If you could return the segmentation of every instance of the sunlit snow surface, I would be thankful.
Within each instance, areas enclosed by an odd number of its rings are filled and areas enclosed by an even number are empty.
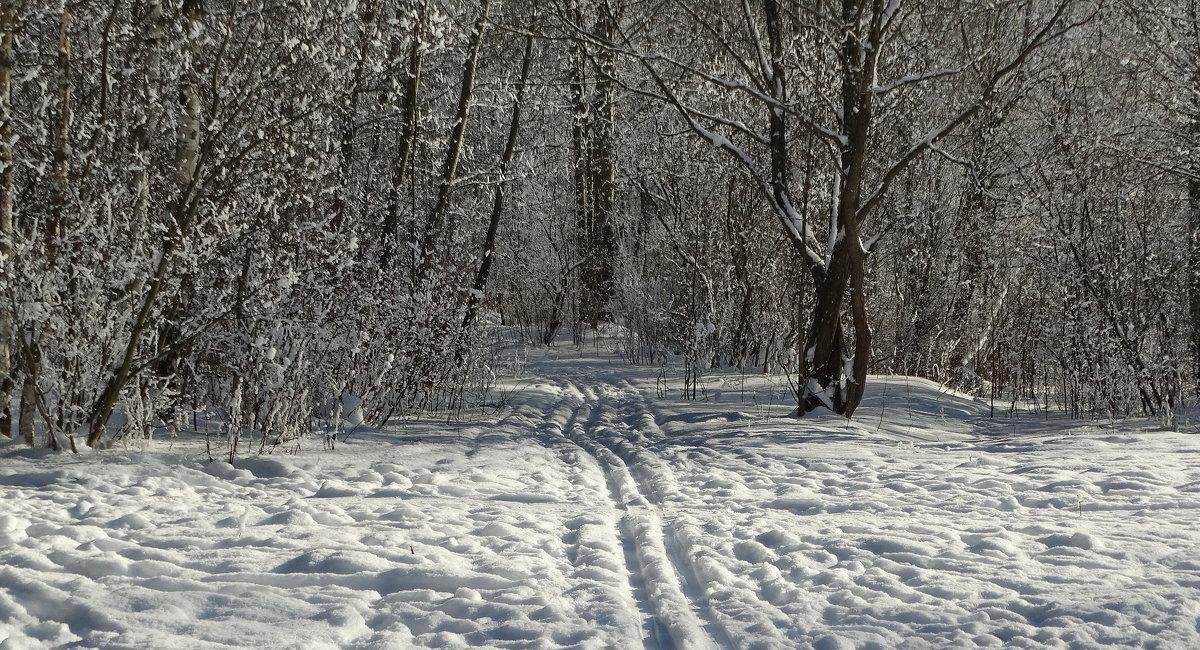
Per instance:
[[[457,423],[410,423],[355,435],[331,453],[314,440],[301,453],[208,463],[201,440],[157,440],[150,449],[49,456],[12,444],[0,448],[0,647],[199,648],[230,647],[284,648],[535,647],[625,648],[1080,647],[1125,646],[1200,648],[1200,438],[1146,422],[1067,422],[1059,418],[988,419],[989,407],[916,379],[876,377],[853,423],[833,417],[787,419],[786,383],[755,376],[711,376],[700,401],[679,400],[680,377],[669,372],[663,398],[658,370],[625,366],[617,356],[591,348],[581,356],[564,350],[532,359],[526,374],[503,382],[516,389],[511,406],[494,415],[473,412]]]

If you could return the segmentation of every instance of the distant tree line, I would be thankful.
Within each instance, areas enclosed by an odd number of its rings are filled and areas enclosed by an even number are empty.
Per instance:
[[[881,0],[549,0],[53,0],[4,0],[0,7],[0,432],[53,446],[96,445],[109,436],[179,430],[198,417],[219,422],[234,449],[243,433],[274,441],[296,438],[353,404],[368,421],[455,404],[491,363],[483,334],[499,321],[540,345],[613,323],[632,364],[680,359],[691,389],[710,367],[791,373],[800,414],[819,407],[852,416],[870,373],[907,373],[1072,415],[1169,415],[1200,391],[1200,0],[1003,0],[987,3]]]

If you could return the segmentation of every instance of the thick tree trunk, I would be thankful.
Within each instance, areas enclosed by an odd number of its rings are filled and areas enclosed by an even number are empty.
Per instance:
[[[611,319],[611,304],[615,294],[613,265],[617,254],[614,218],[615,196],[614,124],[615,120],[615,54],[610,48],[602,48],[593,56],[597,67],[595,87],[591,97],[587,97],[584,69],[586,65],[585,45],[580,44],[572,88],[577,114],[576,134],[573,139],[576,148],[577,200],[580,206],[579,233],[581,251],[586,260],[581,269],[580,319],[595,326],[602,321]],[[611,42],[616,35],[618,18],[610,1],[597,4],[596,38],[603,42]]]
[[[882,23],[885,12],[883,0],[871,0],[869,5],[857,0],[843,0],[842,80],[840,173],[836,182],[835,205],[830,226],[832,249],[824,278],[819,278],[817,302],[806,348],[807,373],[801,389],[800,413],[822,405],[850,418],[861,401],[865,387],[872,335],[867,317],[865,297],[865,269],[867,253],[862,244],[860,222],[864,217],[862,195],[874,108],[874,86],[878,59],[883,45]],[[850,291],[854,346],[853,357],[846,360],[842,312],[847,290]],[[847,361],[851,361],[851,377],[843,381]]]
[[[593,243],[589,236],[595,205],[591,198],[591,183],[593,179],[589,173],[590,131],[589,104],[587,100],[587,57],[582,43],[576,43],[572,57],[568,85],[572,103],[572,132],[573,180],[576,209],[576,229],[579,255],[583,258],[586,267],[591,261]],[[585,282],[580,282],[581,287],[578,299],[579,313],[586,312],[584,305],[594,301],[581,294],[589,289]],[[580,271],[581,277],[585,275],[586,271]]]
[[[816,303],[813,309],[804,352],[804,372],[798,395],[798,413],[803,414],[822,407],[844,415],[847,410],[843,385],[845,346],[841,311],[844,298],[851,276],[855,273],[850,256],[845,252],[843,244],[839,244],[834,250],[828,267],[816,288]]]
[[[1193,376],[1197,396],[1200,397],[1200,166],[1192,170],[1192,175],[1188,182],[1188,221],[1190,233],[1189,264],[1189,274],[1188,281],[1190,298],[1191,350],[1193,358]],[[1194,140],[1200,142],[1200,114],[1192,117],[1190,126]]]
[[[872,333],[869,322],[866,305],[865,252],[852,262],[851,279],[851,306],[852,320],[855,336],[855,346],[851,377],[846,390],[844,415],[849,419],[862,401],[864,394],[871,351]]]

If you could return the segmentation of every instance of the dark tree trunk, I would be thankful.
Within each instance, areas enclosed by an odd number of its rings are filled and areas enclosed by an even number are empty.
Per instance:
[[[34,341],[23,346],[24,379],[22,388],[18,427],[19,434],[28,446],[33,446],[35,442],[35,430],[37,411],[38,392],[37,385],[42,365],[40,346]]]
[[[421,39],[425,32],[431,0],[423,0],[420,6],[418,20],[411,36],[407,73],[401,107],[403,118],[399,148],[393,165],[382,235],[383,247],[381,266],[385,271],[390,269],[400,243],[400,197],[409,172],[418,129],[418,110],[424,53]]]
[[[469,329],[473,324],[477,314],[478,307],[483,297],[493,264],[499,226],[504,209],[509,170],[516,151],[524,100],[534,52],[534,39],[530,35],[526,39],[519,80],[514,101],[507,139],[500,166],[500,178],[494,190],[493,203],[488,228],[475,279],[467,299],[467,304],[462,325],[463,330]]]
[[[800,389],[799,413],[822,405],[850,418],[862,399],[870,353],[871,332],[866,311],[865,290],[865,266],[867,254],[862,246],[859,222],[862,215],[862,194],[873,111],[873,89],[876,64],[882,44],[882,2],[873,0],[870,8],[855,0],[843,0],[843,23],[845,27],[841,50],[842,80],[840,176],[836,194],[836,218],[831,225],[835,242],[823,277],[817,277],[817,300],[805,352],[805,377]],[[848,290],[850,294],[854,345],[851,377],[843,384],[846,350],[841,310]],[[864,11],[870,12],[861,32],[858,28]]]
[[[1191,348],[1193,359],[1193,379],[1196,384],[1196,392],[1200,397],[1200,165],[1192,170],[1192,175],[1188,182],[1188,223],[1190,232],[1189,263],[1189,275],[1188,280],[1190,304]],[[1190,124],[1191,136],[1195,141],[1200,142],[1200,115],[1193,115]],[[1196,92],[1200,96],[1200,87]]]
[[[437,264],[436,251],[439,240],[448,239],[447,226],[447,217],[454,185],[457,178],[473,97],[479,57],[484,36],[489,20],[490,0],[481,0],[479,15],[469,40],[467,57],[464,64],[454,124],[448,142],[435,204],[426,223],[424,232],[419,243],[419,258],[414,280],[418,283],[428,279]]]
[[[576,187],[579,210],[579,228],[580,248],[585,261],[580,273],[580,319],[595,326],[601,321],[611,320],[611,303],[614,297],[613,266],[617,254],[614,224],[615,190],[614,131],[615,109],[615,55],[610,48],[602,48],[594,55],[597,80],[589,102],[585,80],[586,52],[580,43],[571,85],[577,111],[573,137],[576,154]],[[616,35],[618,19],[610,2],[601,2],[597,8],[596,37],[603,42],[611,42]]]
[[[13,213],[15,188],[11,92],[12,71],[15,63],[14,52],[15,6],[7,1],[0,9],[0,165],[3,169],[0,173],[0,257],[8,257],[10,250],[10,241],[14,231]],[[5,305],[0,304],[0,434],[10,438],[12,434],[11,400],[15,389],[16,362],[14,352],[15,337],[12,314]]]

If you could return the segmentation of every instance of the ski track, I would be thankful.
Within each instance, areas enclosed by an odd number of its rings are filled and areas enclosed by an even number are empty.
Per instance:
[[[627,567],[632,571],[635,565],[639,575],[630,582],[642,584],[640,610],[653,616],[653,621],[646,626],[652,633],[643,640],[643,645],[651,647],[698,648],[712,647],[711,640],[705,636],[693,613],[693,606],[682,593],[678,576],[665,551],[661,537],[661,526],[650,509],[648,500],[637,485],[624,461],[595,437],[596,427],[603,415],[607,400],[586,386],[580,386],[567,382],[563,390],[579,399],[578,417],[572,419],[564,429],[564,434],[591,457],[604,474],[613,506],[620,514],[618,525],[614,532],[630,552],[626,554]],[[657,638],[659,630],[665,632],[667,638]]]
[[[618,499],[611,472],[606,470],[604,460],[580,445],[568,433],[577,429],[581,411],[586,411],[586,405],[573,394],[560,401],[554,413],[542,427],[544,445],[561,448],[560,457],[576,472],[572,480],[575,485],[582,485],[584,475],[601,476],[606,489],[604,493],[608,500],[611,519],[606,527],[591,520],[573,530],[580,551],[572,558],[572,564],[578,567],[577,577],[584,577],[593,573],[596,566],[606,566],[616,573],[623,574],[627,590],[609,595],[627,614],[622,620],[607,622],[625,627],[625,645],[639,644],[644,646],[655,639],[657,628],[651,619],[645,585],[631,569],[631,546],[619,531],[621,515],[625,510],[625,504]],[[630,628],[630,621],[637,621],[645,634]],[[591,610],[591,604],[584,602],[581,611]],[[658,647],[653,642],[648,647]],[[578,518],[570,523],[579,523]]]
[[[665,435],[657,425],[658,419],[642,392],[625,380],[619,389],[625,433],[623,444],[629,460],[635,462],[643,481],[655,493],[657,502],[679,511],[679,515],[669,518],[665,528],[665,534],[677,566],[686,577],[685,584],[694,602],[705,602],[710,623],[707,627],[722,647],[739,647],[730,631],[729,619],[738,618],[755,632],[756,647],[787,647],[787,642],[772,617],[786,622],[786,617],[748,586],[746,582],[721,569],[715,558],[716,552],[699,533],[700,525],[697,520],[712,510],[689,508],[695,502],[681,492],[673,470],[660,455],[649,448],[649,444],[664,441]],[[722,587],[731,583],[742,587],[736,592]]]

